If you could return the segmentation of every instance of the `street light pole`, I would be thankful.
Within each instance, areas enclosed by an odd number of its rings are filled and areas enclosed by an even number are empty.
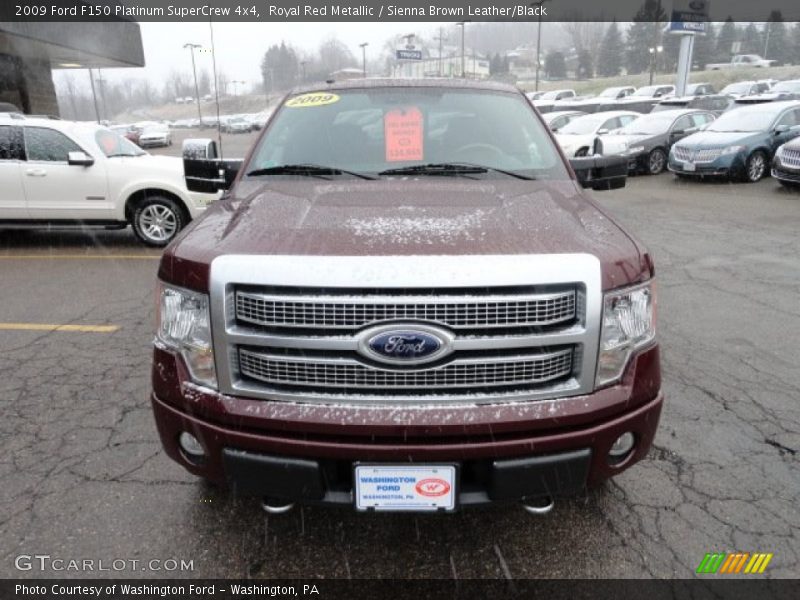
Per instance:
[[[198,81],[197,80],[196,67],[194,53],[195,48],[201,48],[201,45],[197,44],[189,43],[185,43],[183,47],[184,49],[189,48],[190,50],[192,65],[194,79],[194,83],[196,96],[196,101],[198,116],[199,121],[202,123],[202,119],[200,101]]]
[[[362,64],[363,78],[367,78],[366,57],[366,48],[370,43],[366,42],[359,44],[359,45],[362,50]]]
[[[541,6],[548,0],[540,0],[539,2],[535,2],[530,4],[531,7],[538,7],[537,43],[536,52],[535,85],[535,91],[539,90],[540,67],[541,63],[540,57],[541,49],[542,14]]]
[[[650,64],[649,85],[653,85],[654,76],[657,60],[658,54],[663,51],[663,46],[659,45],[660,46],[650,47],[648,50],[651,56],[650,60]]]
[[[302,68],[302,79],[304,83],[306,79],[306,67],[307,61],[304,60],[300,62],[300,64]]]
[[[96,119],[99,125],[100,122],[100,115],[98,107],[97,98],[93,74],[93,71],[90,67],[89,71],[89,75],[92,92],[93,99]]]
[[[456,24],[461,27],[461,77],[466,79],[465,62],[465,29],[466,21],[461,21]]]
[[[438,39],[437,37],[439,43],[438,56],[438,76],[441,77],[443,76],[443,72],[442,51],[443,53],[442,43],[444,38],[443,33],[443,28],[440,26],[439,31]]]

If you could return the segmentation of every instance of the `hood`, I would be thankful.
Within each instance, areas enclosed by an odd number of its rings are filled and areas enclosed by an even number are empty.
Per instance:
[[[221,200],[190,226],[166,252],[160,273],[169,281],[201,290],[206,289],[208,265],[217,256],[230,254],[269,255],[454,255],[591,253],[601,260],[605,285],[614,288],[638,279],[647,267],[636,243],[579,190],[573,181],[471,180],[463,179],[428,178],[417,180],[336,181],[303,180],[241,181],[235,189],[236,197]]]
[[[702,147],[715,147],[746,143],[749,139],[763,135],[763,132],[724,132],[702,131],[690,135],[678,142],[678,145],[691,148]]]

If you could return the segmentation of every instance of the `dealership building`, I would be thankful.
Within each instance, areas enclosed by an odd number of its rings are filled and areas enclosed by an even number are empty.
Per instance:
[[[52,75],[52,69],[95,69],[129,67],[143,67],[145,62],[139,25],[131,20],[99,23],[72,22],[60,23],[38,22],[0,22],[0,102],[11,103],[26,113],[57,115],[59,111]]]

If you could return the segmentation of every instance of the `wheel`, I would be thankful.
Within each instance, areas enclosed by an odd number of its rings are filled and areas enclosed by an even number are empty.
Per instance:
[[[138,203],[133,214],[132,224],[135,235],[144,243],[150,246],[161,247],[166,246],[188,222],[188,218],[181,206],[172,199],[161,196],[151,196]]]
[[[763,178],[767,169],[767,158],[764,152],[759,150],[756,150],[748,157],[745,164],[744,177],[745,181],[753,183],[758,181]]]
[[[586,157],[588,153],[588,147],[584,147],[579,149],[575,152],[575,157]]]
[[[662,148],[654,148],[649,154],[647,160],[647,172],[651,175],[657,175],[665,170],[667,159],[666,154]]]

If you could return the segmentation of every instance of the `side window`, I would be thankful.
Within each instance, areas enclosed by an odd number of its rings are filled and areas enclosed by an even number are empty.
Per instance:
[[[692,127],[691,115],[685,115],[676,120],[671,129],[672,132],[684,131]]]
[[[793,109],[784,113],[780,118],[776,124],[776,126],[783,126],[792,127],[800,124],[800,121],[798,121],[799,113],[798,109]]]
[[[603,123],[599,129],[603,129],[611,131],[620,127],[620,122],[618,118],[612,118],[607,120]]]
[[[21,127],[11,126],[0,126],[0,160],[24,160],[24,145],[22,131]]]
[[[619,119],[621,126],[625,126],[634,121],[637,117],[630,115],[627,115],[619,117]]]
[[[78,145],[65,135],[59,132],[48,128],[38,127],[25,127],[25,143],[29,162],[30,161],[67,162],[69,152],[78,152],[83,150]]]
[[[693,123],[695,127],[700,127],[704,125],[712,120],[709,114],[696,114],[691,116]]]

